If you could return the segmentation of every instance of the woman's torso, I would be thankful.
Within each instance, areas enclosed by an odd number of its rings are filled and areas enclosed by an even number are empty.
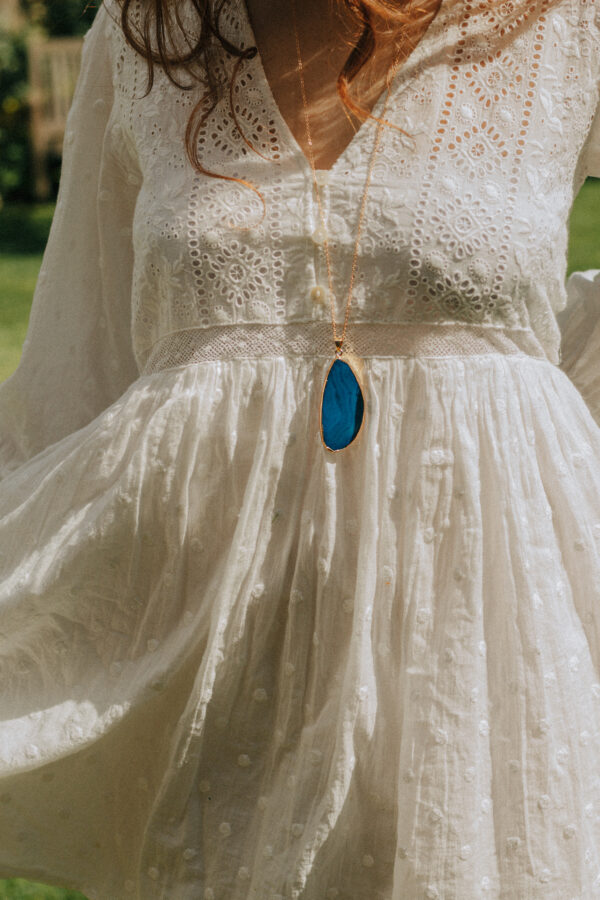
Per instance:
[[[409,326],[424,326],[432,335],[457,324],[509,334],[558,363],[559,333],[553,314],[564,305],[569,211],[584,177],[580,156],[598,101],[600,21],[596,7],[584,0],[543,1],[481,10],[472,2],[455,5],[443,0],[436,17],[395,78],[386,116],[414,136],[414,142],[395,129],[384,128],[369,190],[348,327],[379,326],[388,337]],[[114,74],[117,97],[110,134],[130,175],[141,185],[134,216],[133,343],[140,370],[163,342],[178,343],[178,335],[220,330],[226,347],[285,324],[288,337],[331,332],[330,302],[318,302],[315,286],[328,286],[323,236],[310,164],[276,104],[258,56],[243,63],[233,92],[237,119],[245,135],[261,155],[249,149],[231,116],[227,89],[208,118],[199,136],[200,157],[209,171],[250,181],[264,196],[266,214],[256,193],[236,182],[194,172],[184,150],[186,119],[203,90],[180,91],[158,70],[152,90],[145,98],[146,64],[126,43],[114,22]],[[343,320],[360,203],[376,129],[372,120],[364,123],[319,182],[330,243],[337,322]],[[244,0],[231,0],[221,18],[223,34],[240,47],[252,46],[254,37]],[[221,51],[217,64],[226,86],[234,61]],[[382,93],[373,111],[379,113],[385,100]]]

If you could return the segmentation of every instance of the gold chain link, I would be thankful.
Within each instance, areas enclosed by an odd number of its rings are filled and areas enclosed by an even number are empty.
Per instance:
[[[300,48],[297,23],[295,0],[291,1],[297,54],[309,155],[324,237],[324,242],[327,265],[333,332],[333,338],[336,348],[336,355],[341,355],[343,343],[345,339],[349,311],[357,265],[359,244],[370,182],[382,130],[382,121],[377,122],[376,135],[362,199],[352,263],[352,267],[345,313],[343,332],[341,338],[337,338],[336,334],[334,296],[330,254],[325,221],[314,161],[313,144],[309,119],[304,78],[304,68]],[[387,91],[383,110],[380,118],[384,119],[390,95],[393,77],[398,64],[398,56],[387,75]]]

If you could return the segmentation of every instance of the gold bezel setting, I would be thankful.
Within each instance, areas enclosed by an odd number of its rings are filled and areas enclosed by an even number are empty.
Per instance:
[[[322,444],[325,449],[331,453],[339,453],[354,445],[363,431],[366,417],[366,404],[364,390],[361,380],[362,371],[359,373],[358,369],[362,370],[364,366],[363,360],[351,353],[343,352],[343,358],[341,353],[337,353],[329,365],[324,377],[319,410],[319,431]],[[363,413],[360,426],[356,434],[350,442],[343,447],[337,448],[331,448],[325,442],[323,432],[323,404],[325,388],[333,365],[338,360],[346,363],[352,371],[358,385],[363,401]]]

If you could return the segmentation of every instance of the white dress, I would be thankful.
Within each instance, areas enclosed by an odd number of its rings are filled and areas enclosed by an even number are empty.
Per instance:
[[[318,300],[327,275],[310,166],[277,108],[258,56],[243,63],[233,100],[241,130],[261,153],[249,149],[231,115],[226,89],[198,138],[207,169],[254,183],[266,201],[244,185],[195,173],[184,152],[184,127],[201,88],[180,90],[158,69],[146,95],[146,63],[124,42],[116,0],[105,0],[86,36],[81,72],[67,127],[60,195],[37,286],[21,365],[0,391],[0,877],[19,876],[80,890],[92,900],[587,900],[600,894],[600,271],[566,274],[567,224],[573,198],[588,174],[600,175],[600,5],[592,0],[486,3],[446,1],[395,80],[387,116],[415,137],[384,127],[370,190],[346,345],[362,358],[366,416],[360,437],[342,453],[325,451],[319,432],[320,392],[334,352],[329,305]],[[330,170],[320,174],[342,321],[361,193],[376,132],[366,121]],[[240,46],[255,43],[244,0],[228,0],[222,18],[223,34]],[[235,62],[220,50],[214,63],[226,77]]]

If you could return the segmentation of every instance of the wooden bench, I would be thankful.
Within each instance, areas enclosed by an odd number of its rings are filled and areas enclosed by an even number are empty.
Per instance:
[[[50,196],[51,186],[47,168],[48,154],[53,151],[61,155],[67,116],[71,104],[80,66],[83,37],[59,37],[47,38],[36,35],[28,40],[28,65],[30,120],[30,132],[35,198],[46,199]]]

